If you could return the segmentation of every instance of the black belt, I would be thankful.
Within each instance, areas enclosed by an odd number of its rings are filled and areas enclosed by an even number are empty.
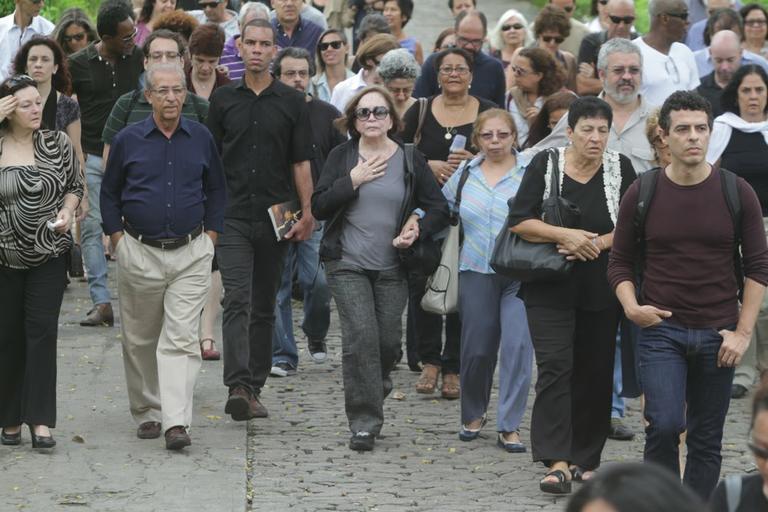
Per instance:
[[[147,239],[142,235],[135,231],[133,228],[126,224],[124,227],[124,231],[142,243],[149,246],[166,250],[172,250],[177,249],[186,245],[201,234],[203,229],[201,224],[185,237],[174,238],[154,239]]]

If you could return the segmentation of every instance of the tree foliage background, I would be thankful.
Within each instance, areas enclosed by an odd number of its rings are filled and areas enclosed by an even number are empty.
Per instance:
[[[100,0],[46,0],[46,4],[41,14],[47,19],[55,23],[59,18],[60,14],[67,9],[71,7],[78,7],[86,11],[95,24],[96,13],[101,2]],[[0,16],[4,16],[14,11],[14,0],[0,0]]]

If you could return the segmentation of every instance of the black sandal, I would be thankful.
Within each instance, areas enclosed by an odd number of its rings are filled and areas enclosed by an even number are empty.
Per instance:
[[[567,494],[571,493],[572,487],[572,483],[567,477],[564,471],[558,469],[556,470],[549,471],[540,482],[540,490],[543,492],[553,494]],[[553,482],[545,481],[543,480],[549,477],[553,477],[557,478],[558,482]]]
[[[581,483],[589,481],[594,475],[594,471],[590,470],[586,470],[578,465],[573,465],[569,467],[569,471],[571,472],[573,481]],[[584,475],[590,471],[593,475],[586,479],[584,479]]]

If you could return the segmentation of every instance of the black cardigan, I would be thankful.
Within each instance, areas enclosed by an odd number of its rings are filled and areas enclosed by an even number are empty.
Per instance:
[[[344,213],[351,203],[357,199],[358,191],[353,188],[350,172],[358,164],[359,152],[357,140],[349,140],[330,151],[312,196],[312,213],[316,219],[327,220],[320,248],[320,256],[323,261],[342,259],[341,236]],[[449,214],[447,202],[429,168],[426,161],[419,151],[414,151],[413,169],[409,169],[405,158],[406,197],[401,208],[399,226],[403,225],[410,214],[417,208],[421,208],[425,213],[424,217],[419,221],[420,239],[431,237],[447,227]],[[396,140],[401,149],[405,150],[403,144]],[[394,233],[393,238],[398,234]]]

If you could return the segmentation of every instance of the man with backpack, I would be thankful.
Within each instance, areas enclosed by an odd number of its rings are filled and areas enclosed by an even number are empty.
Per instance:
[[[628,318],[641,328],[636,344],[641,386],[645,395],[646,442],[643,459],[660,464],[679,474],[678,436],[687,429],[687,461],[683,481],[706,499],[717,483],[720,471],[723,427],[729,404],[733,373],[747,347],[768,280],[768,249],[763,229],[761,206],[753,189],[742,179],[724,169],[713,168],[705,160],[713,121],[709,102],[697,93],[682,91],[673,93],[663,104],[659,117],[662,139],[670,146],[671,165],[643,173],[627,192],[621,203],[607,275]],[[741,289],[744,295],[741,310],[738,296]]]

